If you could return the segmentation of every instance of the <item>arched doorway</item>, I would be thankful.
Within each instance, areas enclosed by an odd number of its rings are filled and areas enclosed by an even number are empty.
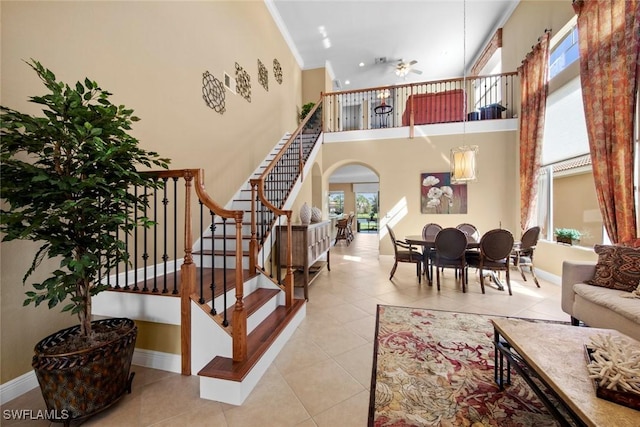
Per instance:
[[[377,173],[365,165],[359,164],[348,164],[339,167],[332,172],[328,179],[329,189],[328,203],[330,216],[338,216],[348,214],[352,211],[356,216],[356,223],[353,232],[366,233],[378,233],[379,227],[379,177]]]

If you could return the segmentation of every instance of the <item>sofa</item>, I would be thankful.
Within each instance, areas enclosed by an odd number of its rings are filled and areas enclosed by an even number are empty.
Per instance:
[[[580,321],[589,326],[608,329],[614,329],[640,341],[640,249],[608,245],[595,245],[595,249],[598,256],[598,262],[576,261],[563,261],[561,306],[563,311],[571,316],[572,324],[578,325]]]
[[[465,109],[465,98],[463,89],[456,89],[439,92],[410,95],[406,102],[405,110],[402,116],[402,120],[403,126],[409,126],[412,108],[414,112],[414,125],[453,122],[459,122],[464,120]]]

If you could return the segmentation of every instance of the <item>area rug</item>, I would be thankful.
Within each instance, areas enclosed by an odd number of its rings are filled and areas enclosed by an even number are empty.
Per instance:
[[[492,316],[402,307],[378,305],[376,332],[368,425],[377,427],[432,426],[504,426],[559,426],[527,384],[515,373],[511,375],[511,384],[501,391],[494,380],[494,356]]]

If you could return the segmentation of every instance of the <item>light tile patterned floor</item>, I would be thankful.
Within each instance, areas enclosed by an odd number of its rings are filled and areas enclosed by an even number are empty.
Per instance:
[[[185,377],[177,374],[136,366],[132,392],[112,408],[84,422],[82,426],[206,426],[210,427],[333,426],[351,427],[366,426],[372,363],[376,304],[387,304],[486,314],[506,315],[555,320],[569,320],[560,307],[560,287],[540,280],[540,290],[530,279],[524,282],[516,269],[511,271],[513,295],[499,291],[492,285],[487,286],[486,294],[481,294],[478,278],[471,270],[469,291],[464,295],[451,270],[446,270],[440,292],[424,283],[418,285],[414,265],[400,264],[392,281],[388,277],[393,261],[392,257],[378,255],[378,233],[358,233],[349,247],[343,241],[331,250],[331,271],[323,271],[310,288],[307,316],[244,404],[238,407],[198,398],[198,376]],[[46,409],[38,388],[4,405],[1,409]],[[48,421],[16,422],[3,419],[1,425],[48,426]]]

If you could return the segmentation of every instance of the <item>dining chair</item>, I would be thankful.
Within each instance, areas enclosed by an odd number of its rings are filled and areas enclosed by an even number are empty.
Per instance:
[[[440,289],[440,272],[441,268],[454,268],[456,271],[456,277],[460,277],[462,281],[462,287],[463,293],[466,292],[466,284],[467,280],[466,269],[466,259],[465,254],[467,246],[467,240],[466,235],[462,231],[452,227],[441,229],[435,239],[435,254],[432,260],[433,266],[436,266],[436,279],[438,292]]]
[[[355,214],[352,212],[348,214],[347,225],[347,237],[349,242],[351,242],[354,238],[353,226],[355,218]]]
[[[349,245],[351,241],[348,235],[348,218],[342,218],[337,220],[336,225],[336,235],[334,243],[334,247],[338,242],[338,241],[342,240],[346,241],[347,245]]]
[[[468,241],[472,243],[476,243],[479,242],[481,236],[477,228],[473,225],[469,223],[462,223],[458,225],[457,224],[456,228],[464,232],[467,237]]]
[[[433,276],[432,259],[435,253],[433,249],[426,246],[425,245],[423,254],[424,258],[424,264],[423,262],[424,271],[427,277],[429,285],[433,284],[432,283]],[[422,234],[423,240],[428,241],[435,241],[436,235],[444,228],[436,223],[428,223],[423,227]]]
[[[527,281],[522,267],[529,267],[530,272],[537,287],[539,288],[540,286],[534,271],[533,258],[534,253],[540,233],[540,226],[535,226],[526,230],[523,234],[520,242],[515,244],[510,256],[514,264],[519,270],[524,281]]]
[[[479,269],[481,289],[483,294],[485,293],[484,278],[484,271],[487,270],[496,272],[505,271],[507,287],[510,295],[512,294],[509,271],[510,254],[513,249],[514,239],[512,233],[504,229],[494,229],[485,233],[481,238],[479,244],[479,251],[475,252],[467,252],[466,257],[468,267],[475,267]]]
[[[393,244],[394,252],[394,264],[390,273],[389,281],[393,278],[399,262],[410,263],[415,263],[418,277],[418,282],[421,283],[421,279],[422,273],[421,268],[423,261],[423,256],[421,252],[405,241],[396,239],[395,234],[391,227],[387,225],[388,232]]]

